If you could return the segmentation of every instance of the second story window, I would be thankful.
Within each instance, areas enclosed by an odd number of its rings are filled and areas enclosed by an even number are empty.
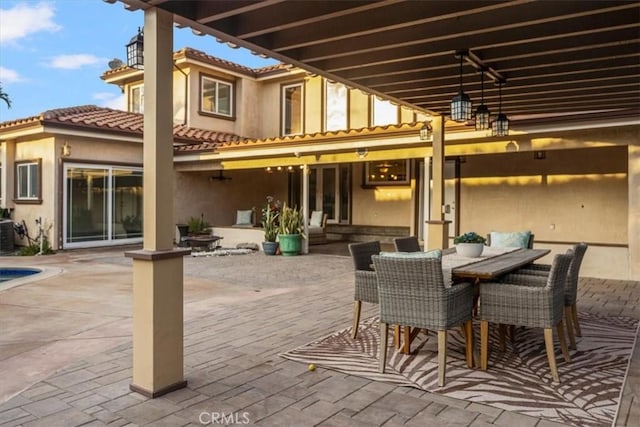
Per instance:
[[[281,102],[282,114],[282,124],[281,135],[294,135],[303,133],[303,86],[301,82],[296,84],[286,85],[282,86]]]
[[[215,79],[210,77],[202,76],[201,79],[201,111],[205,113],[209,113],[223,116],[232,117],[233,107],[233,85],[229,82]]]
[[[129,96],[129,111],[135,113],[144,113],[144,85],[138,85],[130,87]]]
[[[40,186],[40,178],[41,160],[36,161],[16,162],[16,201],[37,201],[41,199]]]
[[[346,130],[348,125],[347,115],[348,101],[347,103],[348,90],[343,84],[326,81],[325,92],[325,131]]]
[[[389,101],[380,99],[375,96],[371,96],[372,101],[372,105],[371,126],[383,126],[391,124],[398,124],[399,120],[398,113],[398,107],[394,105]]]

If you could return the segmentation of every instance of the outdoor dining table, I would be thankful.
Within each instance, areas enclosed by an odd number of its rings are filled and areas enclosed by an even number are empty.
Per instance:
[[[550,253],[549,249],[533,249],[485,247],[480,258],[467,258],[459,256],[453,248],[443,251],[442,263],[445,282],[449,275],[453,284],[471,280],[476,287],[473,307],[477,307],[478,286],[484,281],[494,280],[505,274],[512,272]],[[411,341],[418,335],[419,329],[403,328],[403,344],[400,343],[400,327],[396,326],[396,348],[401,348],[402,353],[409,354]]]
[[[453,278],[460,279],[473,279],[477,283],[482,280],[492,280],[511,272],[536,260],[550,253],[549,249],[518,249],[493,256],[492,256],[462,265],[451,269],[451,274]]]

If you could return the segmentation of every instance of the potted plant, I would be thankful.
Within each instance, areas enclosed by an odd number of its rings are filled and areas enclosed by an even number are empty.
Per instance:
[[[297,209],[297,207],[288,207],[285,202],[280,213],[279,224],[278,237],[281,253],[286,256],[298,255],[301,251],[303,234],[303,217],[302,212]]]
[[[261,222],[264,232],[264,241],[262,244],[265,255],[275,255],[278,248],[278,242],[275,242],[278,234],[279,226],[278,218],[279,220],[280,206],[279,201],[274,201],[274,197],[268,196],[267,199],[267,203],[262,210],[262,218]]]
[[[208,229],[212,226],[204,220],[204,216],[205,215],[201,214],[200,218],[190,217],[188,223],[188,230],[189,234],[194,235],[201,235],[206,234],[204,235],[210,234],[210,230]]]
[[[486,239],[478,234],[474,232],[468,232],[454,238],[454,243],[456,246],[456,252],[462,256],[466,257],[475,258],[479,257],[482,253]]]

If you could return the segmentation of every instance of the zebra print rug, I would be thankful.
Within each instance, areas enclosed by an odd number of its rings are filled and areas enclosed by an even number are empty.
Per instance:
[[[621,317],[602,317],[580,312],[581,337],[576,337],[578,350],[570,351],[572,360],[570,364],[565,363],[556,344],[560,384],[552,383],[541,329],[517,328],[514,342],[508,339],[505,353],[499,350],[497,328],[491,326],[489,367],[487,371],[467,368],[464,355],[464,341],[460,331],[454,330],[449,333],[445,387],[437,387],[437,338],[432,332],[428,336],[422,331],[412,343],[411,354],[406,355],[393,350],[391,336],[386,373],[378,373],[379,326],[377,316],[361,322],[357,340],[351,339],[351,328],[345,329],[280,355],[285,358],[375,380],[413,387],[451,397],[493,406],[501,409],[577,426],[598,426],[611,425],[616,413],[623,383],[638,326],[638,320]],[[476,326],[476,340],[479,334]]]

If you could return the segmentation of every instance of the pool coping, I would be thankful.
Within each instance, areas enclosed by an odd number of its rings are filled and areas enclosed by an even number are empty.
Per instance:
[[[40,272],[23,277],[24,278],[14,279],[0,283],[0,292],[5,291],[9,289],[27,284],[33,282],[45,279],[61,274],[65,269],[58,267],[31,266],[27,265],[23,266],[20,266],[15,268],[26,269],[33,269],[40,270]]]

